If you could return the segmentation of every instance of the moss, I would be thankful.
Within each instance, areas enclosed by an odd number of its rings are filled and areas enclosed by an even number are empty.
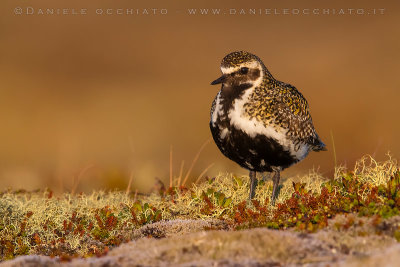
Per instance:
[[[230,229],[241,229],[257,227],[265,227],[273,229],[283,229],[294,228],[300,231],[313,232],[328,226],[328,220],[339,214],[355,214],[366,217],[373,217],[372,222],[377,225],[399,213],[400,205],[400,174],[396,161],[391,158],[384,162],[379,163],[370,157],[363,157],[351,172],[337,167],[334,177],[328,179],[313,171],[302,177],[289,178],[280,187],[276,206],[272,206],[269,201],[272,189],[272,181],[260,181],[251,205],[247,203],[249,179],[229,174],[222,174],[190,187],[172,187],[137,199],[120,191],[108,192],[97,191],[89,195],[84,194],[78,195],[64,194],[56,198],[50,190],[31,192],[22,191],[14,192],[4,192],[0,194],[0,260],[7,260],[19,255],[34,254],[57,256],[61,259],[68,260],[74,257],[102,256],[111,248],[135,238],[135,229],[157,222],[181,219],[202,220],[218,219],[223,221],[225,226]],[[141,232],[140,236],[161,238],[167,235],[155,227],[149,227]],[[350,218],[343,223],[334,224],[337,229],[347,229],[353,227],[355,220]],[[398,239],[398,229],[391,234]],[[211,226],[207,229],[215,229]]]

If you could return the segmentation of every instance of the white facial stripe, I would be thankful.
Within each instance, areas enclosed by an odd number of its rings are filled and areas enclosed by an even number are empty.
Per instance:
[[[239,67],[232,67],[224,68],[226,67],[221,67],[221,70],[223,74],[229,74],[237,71],[238,69],[239,71]]]
[[[259,68],[261,67],[259,63],[256,61],[250,61],[252,62],[247,62],[240,65],[241,66],[233,67],[222,67],[221,65],[221,70],[223,74],[229,74],[237,71],[241,68],[243,67],[254,68]]]
[[[260,64],[258,62],[254,61],[250,62],[248,62],[243,65],[242,66],[250,68],[256,68],[260,67]]]

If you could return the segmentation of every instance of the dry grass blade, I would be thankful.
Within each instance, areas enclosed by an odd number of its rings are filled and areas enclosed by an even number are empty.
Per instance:
[[[334,162],[334,166],[336,169],[337,165],[337,158],[335,146],[334,140],[333,133],[331,130],[330,132],[332,143],[333,150]]]
[[[183,187],[186,183],[192,170],[200,155],[200,154],[205,147],[211,140],[209,137],[208,141],[207,139],[200,148],[195,157],[182,183],[182,185]]]
[[[206,167],[203,171],[198,177],[195,182],[195,184],[197,184],[205,173],[215,164],[213,163],[210,164],[210,165]]]
[[[169,161],[170,165],[170,180],[169,186],[170,188],[174,185],[172,184],[173,182],[173,165],[172,167],[173,163],[173,154],[172,145],[170,145],[170,163]]]
[[[74,183],[71,192],[72,195],[74,195],[79,184],[82,179],[83,175],[90,169],[95,166],[93,165],[95,164],[91,164],[89,165],[88,165],[84,168],[74,177]]]
[[[59,190],[61,194],[64,193],[64,180],[62,176],[57,176],[59,183]]]
[[[130,175],[130,177],[128,185],[126,191],[126,195],[129,195],[131,189],[131,185],[133,180],[133,170]]]
[[[184,160],[182,160],[180,168],[180,174],[179,172],[178,182],[177,186],[180,187],[181,183],[182,175],[183,174]]]

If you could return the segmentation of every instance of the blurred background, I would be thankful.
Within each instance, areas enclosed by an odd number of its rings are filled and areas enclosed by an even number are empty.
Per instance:
[[[210,106],[219,88],[209,83],[220,75],[219,65],[222,58],[233,50],[246,50],[259,56],[276,78],[296,86],[308,100],[316,129],[328,148],[328,152],[312,153],[302,162],[282,173],[284,177],[304,174],[314,167],[329,178],[334,168],[333,135],[338,164],[345,164],[350,167],[364,154],[371,154],[382,161],[389,150],[397,158],[400,153],[399,131],[400,61],[400,15],[398,1],[264,1],[207,1],[197,2],[169,0],[155,1],[111,0],[97,1],[59,0],[1,0],[0,8],[0,191],[10,187],[30,190],[47,186],[57,190],[71,190],[74,179],[82,175],[78,190],[85,191],[101,188],[126,188],[131,173],[134,187],[144,192],[151,190],[157,176],[168,185],[170,145],[173,149],[173,176],[178,176],[182,160],[184,160],[184,176],[202,144],[211,137],[208,125]],[[194,167],[190,178],[194,179],[210,164],[215,163],[205,174],[211,177],[221,172],[233,172],[240,175],[248,172],[225,158],[212,142],[206,145]],[[284,9],[330,9],[331,14],[282,14]],[[200,9],[221,9],[221,15],[199,15]],[[364,9],[365,15],[350,14],[347,8]],[[263,10],[261,15],[248,14],[250,8]],[[345,9],[347,13],[332,15],[333,10]],[[47,9],[53,9],[55,14],[46,16]],[[198,9],[196,14],[189,14],[188,9]],[[264,9],[272,9],[270,15],[264,14]],[[239,14],[242,8],[246,14]]]

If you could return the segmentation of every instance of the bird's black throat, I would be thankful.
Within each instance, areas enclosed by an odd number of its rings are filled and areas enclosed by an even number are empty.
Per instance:
[[[242,97],[246,90],[252,88],[253,84],[251,83],[242,83],[244,84],[236,85],[222,84],[220,98],[220,102],[223,108],[225,114],[228,114],[227,113],[232,106],[234,101],[237,99],[243,98]]]

